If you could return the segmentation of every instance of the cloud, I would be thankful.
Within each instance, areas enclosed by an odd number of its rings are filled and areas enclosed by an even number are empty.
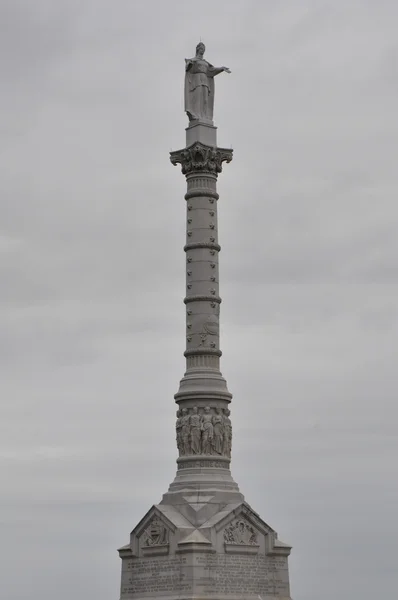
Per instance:
[[[396,10],[391,2],[263,2],[202,2],[197,8],[183,2],[129,2],[37,0],[33,3],[4,0],[0,2],[1,125],[0,220],[0,371],[1,414],[0,470],[6,485],[2,500],[3,588],[7,600],[16,600],[27,594],[34,600],[76,596],[100,600],[118,592],[120,567],[115,549],[127,541],[129,532],[166,490],[175,473],[174,395],[184,371],[184,296],[185,183],[180,171],[169,164],[168,152],[184,145],[183,66],[201,36],[206,42],[209,61],[230,66],[233,74],[216,79],[216,118],[219,146],[234,146],[234,159],[219,178],[222,369],[233,395],[233,473],[251,506],[294,547],[290,564],[293,597],[330,600],[342,592],[368,599],[392,593],[396,568],[393,562],[398,492],[393,461],[397,453],[395,340],[397,336],[397,239]],[[22,546],[31,557],[22,577],[16,557]],[[369,540],[384,553],[369,552]]]

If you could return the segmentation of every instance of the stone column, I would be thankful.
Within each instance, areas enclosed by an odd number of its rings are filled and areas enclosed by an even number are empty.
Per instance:
[[[231,162],[233,150],[216,147],[215,128],[199,124],[194,132],[192,127],[187,128],[187,148],[170,153],[171,164],[181,164],[181,169],[187,180],[187,192],[185,196],[187,205],[186,236],[186,294],[184,301],[186,308],[186,370],[175,399],[179,407],[177,414],[177,444],[179,452],[177,480],[195,479],[195,475],[199,475],[203,484],[203,476],[208,481],[223,480],[223,488],[238,489],[229,474],[231,452],[232,430],[228,407],[232,397],[220,370],[220,359],[221,355],[219,329],[221,298],[219,292],[219,254],[217,209],[218,195],[216,187],[218,174],[222,172],[222,162]]]

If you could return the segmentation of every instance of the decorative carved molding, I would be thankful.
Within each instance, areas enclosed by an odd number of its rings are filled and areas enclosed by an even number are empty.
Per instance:
[[[215,243],[214,244],[215,238],[211,239],[210,237],[211,241],[209,242],[195,242],[187,244],[184,247],[184,251],[188,251],[194,249],[210,248],[210,249],[214,251],[216,250],[220,251],[221,250],[221,246]]]
[[[181,459],[184,461],[178,460],[178,469],[180,470],[182,469],[201,468],[205,467],[210,468],[216,468],[229,469],[229,461],[225,462],[219,460],[215,460],[210,457],[201,457],[201,460],[187,460]]]
[[[220,304],[222,300],[221,299],[221,298],[216,296],[216,297],[208,295],[191,295],[193,296],[185,297],[184,299],[184,303],[186,304],[197,301],[209,301]]]
[[[232,149],[219,148],[207,146],[199,142],[196,142],[185,149],[174,151],[170,153],[170,160],[173,165],[181,164],[181,172],[186,175],[191,173],[202,172],[208,172],[215,175],[222,172],[222,162],[229,162],[232,160],[233,153]]]
[[[215,336],[219,334],[219,320],[218,315],[215,315],[211,314],[206,317],[207,319],[203,324],[203,333]]]
[[[201,189],[206,188],[216,192],[216,180],[213,175],[206,174],[202,174],[199,176],[193,174],[189,175],[187,179],[188,189],[190,191],[193,189]]]
[[[224,540],[227,544],[242,545],[258,545],[258,538],[257,533],[253,527],[244,519],[237,519],[231,523],[225,528],[224,533]]]
[[[207,197],[209,198],[209,202],[213,204],[215,200],[219,200],[219,194],[216,192],[209,189],[193,189],[193,190],[186,191],[188,192],[184,195],[185,200],[189,200],[192,198],[203,197]]]
[[[217,354],[206,352],[206,354],[191,354],[191,351],[187,357],[187,370],[191,369],[206,368],[219,369],[219,358]]]
[[[221,350],[217,349],[206,348],[202,348],[198,347],[200,348],[195,348],[189,349],[184,352],[184,355],[186,358],[196,356],[206,356],[210,355],[218,357],[219,357],[223,356]]]

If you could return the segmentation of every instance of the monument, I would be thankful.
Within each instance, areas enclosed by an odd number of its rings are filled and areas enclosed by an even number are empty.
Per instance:
[[[186,147],[170,154],[172,165],[180,164],[187,181],[186,204],[186,295],[184,299],[186,310],[186,370],[175,397],[178,408],[176,417],[177,474],[159,504],[152,506],[131,532],[129,543],[118,550],[122,561],[121,600],[166,599],[259,600],[290,600],[288,558],[291,548],[279,540],[276,532],[246,502],[231,474],[232,424],[229,408],[232,396],[220,371],[220,347],[219,330],[220,308],[218,255],[221,249],[218,240],[217,209],[218,195],[215,187],[224,162],[232,161],[233,150],[218,147],[213,119],[214,93],[214,77],[222,72],[231,72],[225,67],[215,68],[204,59],[205,44],[199,42],[194,59],[186,59],[185,90],[185,108],[189,121],[186,131]]]

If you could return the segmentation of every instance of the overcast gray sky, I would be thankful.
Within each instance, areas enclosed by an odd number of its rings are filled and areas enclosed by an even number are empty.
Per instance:
[[[1,126],[0,199],[1,336],[0,340],[1,596],[5,600],[108,600],[119,595],[120,564],[116,548],[128,542],[129,533],[151,505],[158,502],[175,475],[174,395],[184,371],[185,183],[179,169],[170,166],[168,152],[184,146],[186,118],[183,112],[184,57],[192,56],[201,35],[212,64],[230,66],[232,74],[217,77],[215,113],[219,144],[234,147],[234,159],[219,178],[223,371],[233,395],[232,416],[234,429],[233,474],[250,504],[293,548],[289,566],[294,600],[394,598],[397,587],[398,486],[397,479],[398,187],[398,7],[393,0],[203,0],[197,3],[177,0],[0,0]]]

